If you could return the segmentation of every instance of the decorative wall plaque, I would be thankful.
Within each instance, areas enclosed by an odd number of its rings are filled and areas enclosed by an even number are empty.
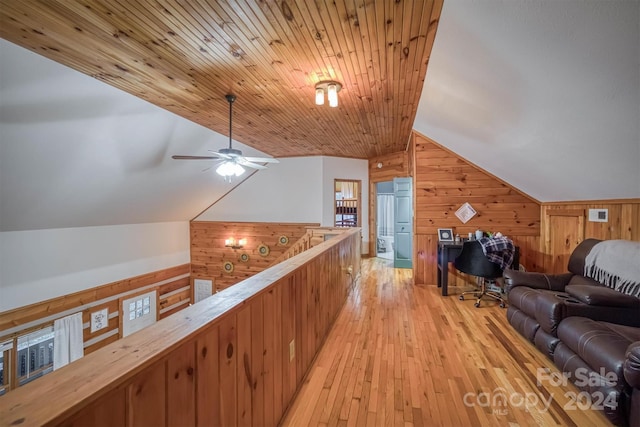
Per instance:
[[[455,213],[456,217],[463,223],[467,223],[472,217],[476,215],[477,212],[475,210],[468,202],[465,202]]]
[[[248,254],[245,252],[241,254],[239,258],[241,262],[248,262],[250,258]]]
[[[270,252],[270,250],[268,246],[264,244],[262,244],[258,246],[258,252],[261,256],[266,257]]]
[[[230,273],[233,272],[234,268],[234,264],[228,261],[223,264],[223,269],[226,273]]]
[[[282,245],[287,245],[289,241],[289,238],[285,235],[281,235],[279,238],[279,243]]]

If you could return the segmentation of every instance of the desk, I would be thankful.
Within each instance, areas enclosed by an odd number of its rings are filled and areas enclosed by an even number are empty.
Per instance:
[[[457,256],[462,252],[463,242],[439,242],[437,248],[437,286],[442,288],[442,296],[448,296],[448,263],[454,261]]]
[[[442,296],[448,296],[448,264],[454,261],[457,256],[462,252],[463,242],[439,242],[437,248],[437,286],[442,288]],[[515,246],[514,258],[513,259],[512,266],[519,266],[519,247]]]

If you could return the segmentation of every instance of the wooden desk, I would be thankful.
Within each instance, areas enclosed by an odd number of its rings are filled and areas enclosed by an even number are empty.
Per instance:
[[[437,286],[442,288],[442,296],[448,296],[448,264],[454,261],[457,256],[461,253],[463,244],[462,242],[439,242],[437,248]]]

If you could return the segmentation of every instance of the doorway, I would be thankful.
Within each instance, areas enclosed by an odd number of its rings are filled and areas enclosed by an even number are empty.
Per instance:
[[[413,235],[413,213],[412,178],[394,178],[393,182],[394,188],[394,267],[412,269]]]
[[[334,179],[334,191],[335,195],[334,202],[334,227],[360,227],[361,221],[361,180]]]
[[[394,178],[393,181],[388,181],[375,183],[375,242],[376,257],[393,261],[394,268],[412,268],[413,236],[413,225],[412,178]]]
[[[383,259],[394,260],[394,198],[393,181],[377,182],[376,185],[376,256]]]

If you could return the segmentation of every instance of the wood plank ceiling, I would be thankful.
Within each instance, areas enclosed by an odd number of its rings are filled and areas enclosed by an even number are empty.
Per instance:
[[[234,105],[234,139],[276,157],[323,155],[358,158],[369,158],[405,149],[415,116],[442,7],[442,0],[375,0],[317,1],[301,0],[270,1],[157,0],[0,0],[0,37],[82,72],[222,134],[228,135],[228,105],[223,95],[233,92],[239,98]],[[339,107],[315,106],[314,85],[322,80],[336,80],[344,85],[339,94]]]

